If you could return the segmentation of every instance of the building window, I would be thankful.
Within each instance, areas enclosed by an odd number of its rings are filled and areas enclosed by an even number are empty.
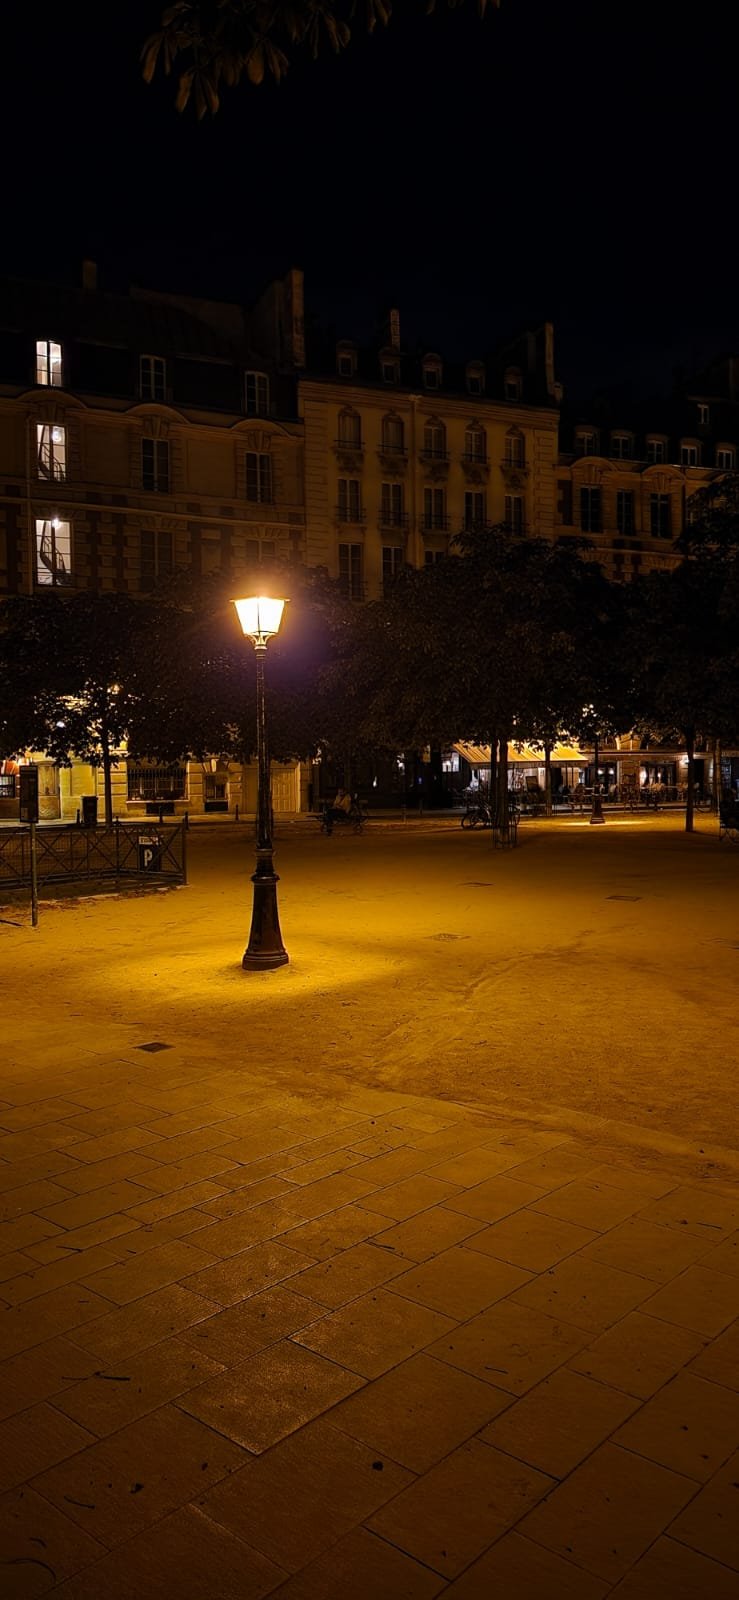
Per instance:
[[[71,566],[71,525],[69,521],[55,518],[49,520],[37,518],[35,523],[36,539],[36,581],[39,585],[56,587],[70,585],[72,577]]]
[[[404,506],[404,484],[383,482],[381,486],[381,501],[380,518],[383,526],[396,528],[404,526],[405,519]]]
[[[170,464],[169,441],[145,438],[141,444],[142,476],[142,486],[144,490],[169,494],[170,482]]]
[[[158,579],[170,574],[173,569],[173,536],[171,531],[156,531],[152,529],[142,529],[140,533],[140,587],[142,591],[153,590]]]
[[[363,550],[361,544],[351,544],[339,543],[339,583],[342,594],[348,599],[358,601],[363,599]]]
[[[557,506],[558,520],[562,525],[573,526],[573,493],[571,480],[558,480],[558,495]]]
[[[697,413],[698,425],[702,427],[708,427],[710,420],[710,406],[706,403],[697,403]]]
[[[506,371],[504,379],[504,392],[506,401],[516,402],[521,400],[523,387],[521,374],[519,370],[513,368]]]
[[[716,467],[723,470],[734,470],[735,466],[735,452],[734,447],[728,446],[722,446],[717,449],[716,454]]]
[[[446,458],[446,429],[443,422],[433,419],[425,423],[423,438],[423,453],[427,458],[441,460]]]
[[[466,373],[466,383],[468,394],[479,396],[483,395],[485,388],[485,368],[479,363],[476,362],[467,364]]]
[[[634,494],[630,491],[617,491],[616,500],[616,521],[618,533],[624,536],[632,536],[634,532]]]
[[[597,437],[594,431],[590,430],[578,430],[575,440],[575,445],[576,453],[581,456],[591,456],[596,454],[597,441]]]
[[[447,524],[446,509],[446,493],[443,488],[425,487],[424,492],[423,515],[423,527],[425,531],[442,530],[446,529]]]
[[[382,450],[386,453],[404,454],[404,423],[400,417],[389,415],[383,418],[382,425]]]
[[[37,385],[61,387],[63,383],[62,356],[62,349],[61,344],[47,340],[36,340],[36,381]]]
[[[127,792],[129,801],[166,802],[186,798],[186,769],[179,765],[164,766],[148,765],[140,766],[129,762],[127,770]]]
[[[338,444],[346,448],[361,449],[362,445],[362,427],[360,414],[350,410],[346,410],[339,413],[338,424]]]
[[[246,498],[249,502],[273,503],[272,457],[267,453],[247,452],[245,458]]]
[[[245,544],[245,554],[246,562],[249,567],[256,567],[264,562],[274,560],[276,549],[274,541],[254,539],[246,539]]]
[[[631,459],[633,454],[633,441],[631,435],[623,433],[615,433],[611,435],[611,446],[610,453],[612,458],[619,459]]]
[[[522,495],[505,495],[505,511],[504,518],[506,526],[512,533],[521,534],[524,530],[524,501]]]
[[[601,505],[601,487],[585,486],[580,488],[580,525],[583,532],[600,532],[602,528]]]
[[[245,404],[246,414],[264,417],[269,416],[269,379],[267,375],[261,372],[253,371],[247,371],[245,377]]]
[[[669,495],[662,493],[651,493],[650,498],[650,531],[653,538],[671,538],[671,504]]]
[[[426,550],[424,554],[424,565],[428,567],[433,565],[443,560],[446,554],[444,550]]]
[[[363,519],[361,496],[361,482],[357,479],[339,478],[338,483],[338,517],[341,522],[360,523]]]
[[[345,342],[341,342],[337,347],[336,361],[338,375],[347,378],[355,377],[357,365],[356,347]]]
[[[646,446],[647,452],[647,461],[649,465],[664,464],[665,460],[665,441],[662,439],[652,438],[648,438]]]
[[[486,495],[484,491],[466,491],[464,497],[464,530],[470,531],[484,527],[486,523]]]
[[[505,446],[504,465],[522,468],[525,463],[525,443],[524,436],[517,430],[510,430],[507,434],[505,440]]]
[[[163,358],[149,355],[141,355],[139,361],[139,393],[142,400],[148,401],[163,402],[166,397],[166,364]]]
[[[700,447],[696,444],[683,441],[680,448],[680,455],[681,465],[687,467],[697,467],[699,464]]]
[[[382,573],[383,593],[386,595],[402,570],[404,562],[404,554],[401,546],[382,546]]]
[[[427,356],[423,362],[423,375],[424,385],[427,390],[435,390],[440,388],[442,380],[442,367],[440,359],[435,356]]]
[[[66,479],[66,428],[62,426],[38,423],[36,428],[37,436],[37,469],[38,477],[45,480],[62,481]]]
[[[464,460],[471,462],[484,463],[487,458],[487,440],[485,430],[477,422],[467,426],[465,431]]]
[[[383,357],[381,360],[381,373],[382,379],[385,384],[396,384],[399,380],[399,362],[397,358],[393,357]]]

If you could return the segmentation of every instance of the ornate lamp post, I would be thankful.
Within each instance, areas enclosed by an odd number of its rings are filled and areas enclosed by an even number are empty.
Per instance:
[[[594,738],[594,769],[592,811],[589,819],[591,824],[602,824],[606,821],[603,811],[599,780],[599,734],[595,731]]]
[[[258,786],[256,868],[252,876],[253,890],[252,920],[248,944],[241,963],[245,970],[268,970],[288,963],[289,957],[282,942],[277,903],[277,875],[274,870],[271,825],[270,776],[265,693],[265,665],[268,640],[279,632],[285,600],[259,596],[234,600],[243,633],[254,645],[256,662]]]

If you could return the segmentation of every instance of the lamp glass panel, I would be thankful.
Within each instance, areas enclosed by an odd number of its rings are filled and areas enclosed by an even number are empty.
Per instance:
[[[252,596],[234,601],[244,635],[251,637],[275,635],[279,631],[285,599],[275,599],[265,596]]]

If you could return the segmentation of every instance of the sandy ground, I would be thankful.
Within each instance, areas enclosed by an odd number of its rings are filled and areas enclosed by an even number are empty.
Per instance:
[[[401,1090],[535,1117],[638,1148],[693,1152],[709,1171],[739,1171],[739,1122],[735,1082],[739,1053],[736,977],[739,960],[739,847],[719,842],[716,819],[701,816],[695,836],[684,835],[678,815],[612,818],[600,829],[578,818],[522,826],[515,852],[493,851],[489,834],[465,832],[449,822],[369,827],[365,835],[322,837],[305,826],[279,829],[280,914],[291,965],[273,973],[245,974],[239,966],[250,921],[253,838],[250,828],[202,828],[189,834],[190,885],[186,889],[133,897],[106,897],[42,908],[40,927],[32,931],[26,909],[6,905],[0,923],[0,976],[3,1019],[12,1062],[33,1074],[78,1051],[122,1049],[154,1039],[184,1047],[193,1066],[220,1063],[269,1072],[276,1086],[340,1094],[348,1085]]]

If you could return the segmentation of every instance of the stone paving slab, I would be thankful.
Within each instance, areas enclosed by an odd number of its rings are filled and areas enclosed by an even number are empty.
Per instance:
[[[236,1600],[273,1594],[292,1600],[488,1600],[500,1594],[520,1600],[729,1600],[739,1588],[739,1183],[703,1177],[700,1161],[632,1153],[599,1130],[598,1141],[528,1118],[361,1087],[338,1096],[283,1091],[230,1057],[209,1071],[176,1047],[157,1056],[62,1051],[31,1079],[12,1069],[0,1089],[0,1592],[10,1600],[51,1593],[69,1600]]]

